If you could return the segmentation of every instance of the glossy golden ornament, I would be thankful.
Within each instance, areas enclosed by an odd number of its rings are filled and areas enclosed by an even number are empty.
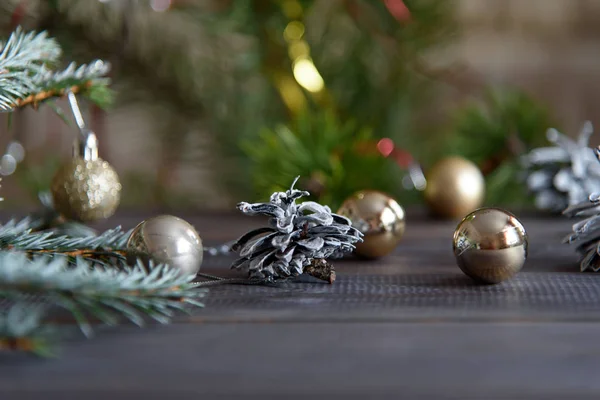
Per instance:
[[[485,191],[485,183],[483,175],[477,166],[473,163],[461,157],[450,157],[442,160],[435,164],[426,175],[426,186],[424,194],[427,203],[430,209],[435,215],[445,218],[459,218],[463,216],[467,213],[481,206],[484,199]]]
[[[512,214],[504,210],[496,208],[481,208],[467,215],[459,224],[455,231],[453,241],[453,250],[459,267],[465,274],[482,283],[499,283],[512,277],[522,269],[527,256],[528,241],[526,232],[520,221]]]
[[[358,192],[346,199],[338,211],[339,214],[348,218],[352,221],[352,225],[364,234],[363,243],[357,243],[355,251],[357,255],[368,258],[375,258],[384,256],[390,253],[395,249],[402,237],[405,229],[405,213],[402,207],[391,197],[383,193],[376,191],[367,190]]]
[[[203,258],[203,245],[200,237],[192,225],[180,218],[168,215],[160,215],[141,222],[133,230],[127,243],[127,249],[134,254],[139,253],[150,256],[155,262],[167,264],[171,267],[177,269],[185,276],[195,274],[199,271]]]
[[[53,178],[51,185],[51,191],[56,210],[68,219],[84,222],[90,222],[109,217],[114,214],[119,204],[121,187],[117,173],[108,163],[97,156],[97,140],[94,134],[90,133],[82,147],[76,142],[74,157],[69,161],[61,166]]]

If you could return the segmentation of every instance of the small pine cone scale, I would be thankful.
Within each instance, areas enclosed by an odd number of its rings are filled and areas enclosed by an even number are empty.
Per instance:
[[[308,192],[294,189],[297,177],[289,191],[272,193],[269,203],[250,203],[242,202],[238,204],[238,209],[247,215],[262,215],[270,217],[269,226],[249,232],[236,241],[232,249],[239,252],[239,258],[233,262],[232,268],[248,271],[249,278],[272,281],[300,275],[308,265],[321,265],[315,261],[340,256],[353,250],[355,243],[362,241],[362,234],[353,227],[349,219],[331,212],[330,208],[312,201],[296,204],[296,200],[309,195]]]

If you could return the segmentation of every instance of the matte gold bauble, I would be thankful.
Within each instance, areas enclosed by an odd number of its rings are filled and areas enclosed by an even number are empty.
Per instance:
[[[387,195],[377,191],[366,190],[358,192],[346,199],[337,213],[352,220],[352,225],[364,234],[363,243],[357,243],[355,253],[360,256],[368,258],[375,258],[384,256],[390,253],[395,249],[402,237],[405,229],[405,214],[403,209],[394,199]]]
[[[118,176],[109,163],[99,158],[89,161],[79,157],[75,157],[58,169],[52,181],[51,188],[55,209],[68,219],[85,222],[90,222],[109,217],[113,215],[119,204],[121,187]]]
[[[147,255],[157,263],[166,264],[179,271],[183,275],[189,275],[196,274],[199,270],[203,260],[203,245],[200,237],[192,225],[180,218],[168,215],[160,215],[141,222],[133,230],[127,243],[127,248],[130,253]]]
[[[484,283],[499,283],[512,277],[522,269],[527,256],[528,241],[526,232],[520,221],[512,214],[504,210],[496,208],[483,208],[475,211],[466,216],[459,224],[455,231],[453,241],[453,250],[459,267],[464,273],[477,281]]]
[[[445,218],[459,218],[463,216],[467,213],[481,206],[484,199],[485,191],[485,183],[483,175],[477,166],[473,163],[461,157],[450,157],[442,160],[435,164],[427,174],[426,179],[427,183],[424,194],[427,203],[430,209],[435,215]]]

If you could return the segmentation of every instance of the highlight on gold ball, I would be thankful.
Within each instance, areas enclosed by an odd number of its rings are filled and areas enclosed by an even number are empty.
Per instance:
[[[391,253],[398,245],[405,231],[405,211],[393,198],[382,192],[370,190],[364,190],[353,194],[344,201],[337,213],[350,219],[353,226],[363,233],[363,242],[356,244],[355,253],[359,256],[367,258],[378,258]]]
[[[444,218],[460,218],[468,212],[481,206],[484,200],[485,192],[485,181],[483,175],[478,167],[470,161],[461,157],[448,157],[437,162],[426,174],[426,185],[424,196],[430,211],[436,216]]]
[[[494,284],[510,279],[522,269],[527,257],[528,245],[528,238],[524,226],[514,215],[505,210],[497,208],[481,208],[470,213],[459,223],[454,233],[453,242],[453,251],[459,268],[468,276],[481,283]]]

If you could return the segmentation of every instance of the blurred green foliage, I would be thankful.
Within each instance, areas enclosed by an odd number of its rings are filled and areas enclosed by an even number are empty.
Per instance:
[[[482,170],[486,178],[486,204],[507,205],[523,205],[530,204],[523,182],[523,172],[518,157],[536,147],[547,145],[545,133],[549,127],[556,127],[548,109],[539,101],[520,90],[504,88],[500,89],[487,89],[478,99],[469,101],[455,112],[442,150],[448,154],[460,155],[476,163]]]
[[[403,204],[422,200],[418,194],[401,189],[402,171],[393,161],[364,148],[386,137],[428,166],[445,155],[461,155],[477,163],[486,173],[489,204],[511,204],[527,202],[519,178],[518,154],[545,143],[544,132],[554,124],[544,106],[522,92],[508,89],[476,92],[472,101],[448,113],[445,94],[463,95],[453,67],[429,62],[431,55],[456,39],[458,31],[455,15],[456,2],[451,0],[214,0],[178,2],[167,12],[154,12],[147,2],[107,2],[68,0],[29,0],[39,10],[26,18],[35,29],[48,29],[75,58],[103,57],[114,63],[114,81],[119,91],[118,102],[146,104],[156,121],[153,134],[163,150],[151,183],[142,176],[131,177],[132,193],[145,193],[123,201],[133,205],[142,197],[147,204],[172,204],[176,197],[170,187],[173,165],[195,163],[198,169],[215,171],[212,184],[230,193],[230,198],[262,200],[274,190],[286,189],[295,176],[302,175],[301,185],[312,190],[319,201],[335,206],[355,190],[370,188],[386,191],[398,197]],[[299,49],[302,56],[314,63],[326,86],[316,94],[299,85],[293,72]],[[292,22],[302,27],[302,34],[292,41],[283,32]],[[188,140],[199,132],[211,132],[211,140]],[[187,142],[211,147],[209,151],[200,152]],[[184,203],[200,204],[200,199],[189,198]],[[18,4],[18,0],[7,0],[7,4]]]
[[[254,162],[252,169],[253,183],[259,198],[263,198],[272,192],[287,189],[295,176],[301,176],[300,187],[311,191],[314,200],[337,208],[346,197],[361,189],[374,189],[392,193],[396,192],[400,185],[398,169],[393,163],[379,154],[376,148],[376,139],[369,128],[361,128],[353,121],[342,122],[331,112],[305,112],[298,116],[289,126],[280,125],[272,129],[263,129],[258,140],[246,141],[242,143],[243,149]]]

